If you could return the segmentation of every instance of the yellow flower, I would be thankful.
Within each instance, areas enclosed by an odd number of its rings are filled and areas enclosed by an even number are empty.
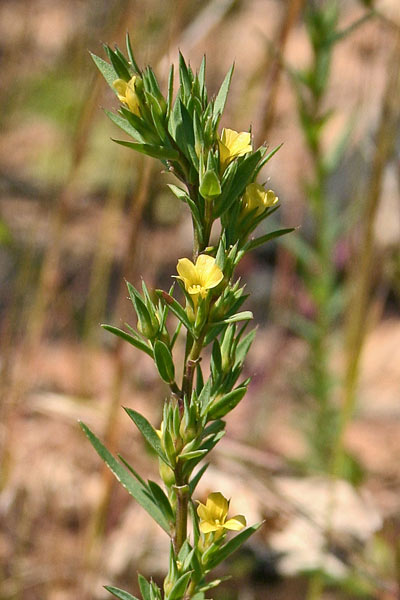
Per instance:
[[[278,202],[278,198],[272,190],[265,190],[265,188],[259,184],[255,183],[250,183],[246,188],[243,198],[243,211],[248,212],[257,209],[256,215],[260,214],[267,208],[272,206]]]
[[[221,171],[223,171],[234,158],[242,156],[247,153],[252,151],[251,138],[250,133],[244,132],[239,133],[230,129],[223,129],[221,137],[218,141],[220,158]]]
[[[229,501],[219,492],[216,492],[209,494],[205,505],[199,502],[197,512],[200,519],[200,531],[205,534],[215,532],[223,533],[224,529],[236,531],[239,531],[246,526],[246,520],[244,516],[238,515],[226,520],[229,508]]]
[[[139,101],[135,89],[135,83],[139,79],[137,76],[133,76],[128,83],[122,79],[118,79],[113,82],[113,86],[117,93],[120,102],[128,106],[129,110],[136,115],[140,117]]]
[[[195,264],[187,258],[179,259],[177,266],[177,270],[179,274],[178,278],[184,282],[185,288],[189,294],[194,296],[194,301],[199,293],[204,299],[209,289],[216,287],[223,280],[223,274],[221,270],[216,264],[214,258],[210,256],[202,254],[197,259]]]

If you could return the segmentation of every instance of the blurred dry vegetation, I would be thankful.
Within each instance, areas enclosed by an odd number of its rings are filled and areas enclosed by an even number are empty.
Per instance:
[[[180,47],[195,68],[206,53],[209,91],[214,92],[233,60],[236,67],[223,125],[241,131],[251,126],[257,143],[285,144],[266,168],[265,177],[282,200],[279,220],[286,226],[298,228],[294,235],[312,245],[313,227],[304,183],[312,167],[288,70],[306,68],[311,56],[304,20],[306,0],[2,0],[0,7],[1,86],[0,91],[0,398],[0,600],[71,600],[109,597],[101,586],[108,583],[135,590],[137,571],[158,577],[165,571],[166,542],[144,513],[112,479],[80,432],[76,419],[84,419],[113,449],[132,459],[142,473],[150,473],[154,462],[119,407],[133,406],[157,423],[166,389],[159,383],[151,362],[134,349],[118,343],[98,324],[132,322],[133,312],[126,297],[124,278],[136,285],[142,276],[149,285],[168,287],[178,258],[190,254],[191,230],[187,211],[166,189],[167,176],[157,164],[109,141],[117,133],[101,108],[116,109],[116,101],[92,63],[88,50],[102,55],[101,42],[122,44],[129,29],[138,61],[152,65],[162,82]],[[339,232],[331,260],[340,286],[345,292],[362,271],[360,296],[344,304],[329,334],[330,366],[338,380],[330,397],[340,413],[344,375],[354,364],[355,411],[350,398],[342,441],[353,462],[353,475],[338,481],[330,520],[331,486],[323,471],[307,460],[304,418],[314,415],[304,376],[309,349],[306,340],[293,329],[290,315],[311,318],[314,310],[297,260],[289,247],[272,243],[246,261],[240,271],[252,295],[248,304],[260,327],[246,367],[253,379],[248,396],[228,421],[228,434],[216,451],[199,492],[220,489],[251,522],[266,518],[261,534],[225,568],[234,576],[212,595],[220,600],[348,598],[398,599],[400,592],[400,319],[399,308],[400,278],[400,132],[399,128],[400,94],[384,108],[392,83],[400,78],[399,0],[376,1],[377,14],[368,14],[370,2],[339,0],[339,31],[351,30],[334,48],[332,70],[323,104],[335,111],[323,133],[323,149],[348,130],[345,153],[327,182],[328,199],[348,215],[347,226]],[[360,342],[344,350],[345,329],[361,328]],[[378,146],[379,130],[386,142]]]

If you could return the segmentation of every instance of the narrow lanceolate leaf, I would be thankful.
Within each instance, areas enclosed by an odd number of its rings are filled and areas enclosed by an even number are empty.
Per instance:
[[[119,77],[113,66],[101,58],[90,52],[90,54],[94,62],[108,84],[113,90],[116,95],[117,93],[113,86],[113,82]]]
[[[176,582],[167,597],[168,600],[181,600],[183,597],[191,576],[192,571],[190,571],[181,576]]]
[[[149,346],[143,341],[137,338],[136,338],[122,330],[116,327],[110,325],[102,324],[101,327],[119,337],[123,339],[132,345],[141,350],[147,354],[153,359],[153,352]]]
[[[223,417],[235,408],[242,399],[247,391],[247,387],[240,387],[225,395],[220,399],[211,405],[207,415],[209,419],[219,419]]]
[[[165,303],[168,307],[189,331],[193,330],[192,329],[192,325],[188,318],[187,314],[181,305],[170,295],[166,292],[162,290],[156,290],[156,292],[159,296]]]
[[[251,330],[238,344],[236,348],[235,355],[235,365],[242,365],[244,361],[256,334],[256,329]]]
[[[113,141],[121,145],[132,149],[140,153],[162,160],[177,160],[179,157],[179,153],[173,149],[154,145],[137,143],[130,142],[122,140],[117,140],[112,138],[112,142]]]
[[[143,600],[151,600],[151,588],[150,584],[145,578],[145,577],[140,574],[138,574],[138,581],[140,590]]]
[[[141,71],[135,59],[132,49],[129,33],[127,33],[126,36],[126,44],[128,56],[131,64],[137,74],[141,75]]]
[[[161,443],[156,431],[146,418],[135,410],[125,407],[124,408],[128,415],[133,421],[146,440],[162,460],[169,466],[171,466],[161,446]]]
[[[264,235],[260,237],[250,241],[244,246],[244,251],[249,251],[254,249],[262,245],[271,240],[282,236],[295,230],[292,228],[287,228],[285,229],[277,230]]]
[[[174,383],[175,379],[175,370],[173,361],[171,353],[169,349],[165,343],[157,339],[154,346],[154,359],[160,376],[166,383],[170,384]]]
[[[214,103],[214,107],[213,112],[215,118],[222,113],[224,109],[226,101],[230,86],[231,81],[234,68],[234,64],[233,63],[225,78],[221,86]]]
[[[216,325],[234,323],[240,321],[249,320],[253,319],[253,315],[251,311],[244,311],[235,314],[227,318],[220,322],[213,324],[214,326]]]
[[[117,51],[113,51],[108,45],[102,45],[107,54],[114,68],[117,73],[119,78],[121,78],[126,81],[129,81],[131,76],[129,72],[129,65],[126,60],[126,59],[122,54]]]
[[[213,568],[225,560],[233,553],[252,535],[260,528],[263,522],[258,523],[245,529],[228,542],[212,555],[207,563],[207,569]]]
[[[265,156],[264,156],[262,160],[257,167],[255,173],[254,178],[260,172],[263,167],[274,155],[278,150],[282,147],[283,143],[281,143],[272,150]]]
[[[204,456],[209,451],[206,449],[200,449],[198,450],[190,451],[179,455],[179,460],[182,461],[188,461],[192,459]]]
[[[162,489],[155,481],[149,480],[148,485],[150,489],[155,501],[159,507],[162,511],[165,517],[170,523],[174,523],[174,517],[170,502],[164,491]]]
[[[198,165],[198,159],[194,147],[195,141],[194,137],[193,122],[187,109],[178,97],[176,100],[169,119],[168,130],[174,140],[180,149],[192,163],[196,166]]]
[[[209,463],[205,463],[199,470],[192,478],[189,483],[190,496],[192,496],[201,478],[207,469],[209,465]]]
[[[116,478],[157,523],[169,534],[170,532],[169,524],[160,510],[153,500],[149,498],[147,489],[142,485],[129,473],[125,469],[115,458],[85,424],[80,422],[80,426],[99,455],[110,469]]]
[[[123,130],[127,134],[135,139],[139,142],[144,142],[144,139],[140,133],[133,126],[129,121],[123,117],[107,110],[105,110],[106,115],[109,117],[111,121]]]
[[[106,590],[120,600],[138,600],[137,597],[136,597],[132,595],[127,592],[115,587],[109,586],[104,586]]]

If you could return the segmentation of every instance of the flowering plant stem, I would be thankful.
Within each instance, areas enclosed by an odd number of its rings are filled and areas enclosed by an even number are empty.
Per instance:
[[[209,580],[209,573],[247,540],[261,524],[246,527],[246,520],[241,514],[228,518],[229,502],[220,492],[214,492],[196,509],[193,500],[196,488],[208,465],[197,467],[225,434],[224,417],[237,406],[246,393],[249,379],[239,381],[246,356],[256,331],[245,332],[253,314],[240,309],[246,298],[243,287],[234,277],[236,267],[245,254],[258,246],[292,230],[286,229],[269,232],[257,238],[250,237],[255,229],[277,209],[278,196],[256,183],[257,174],[277,150],[267,153],[264,146],[254,150],[250,133],[225,129],[219,134],[219,125],[229,89],[232,73],[231,68],[214,100],[209,100],[205,83],[205,58],[196,74],[179,56],[179,89],[173,99],[174,66],[171,66],[167,95],[163,96],[152,68],[140,69],[134,57],[128,36],[127,41],[128,60],[118,49],[105,48],[110,64],[94,55],[95,62],[121,103],[119,113],[108,113],[109,118],[135,141],[115,140],[120,144],[160,160],[183,187],[169,184],[172,193],[191,211],[193,227],[193,262],[185,257],[178,260],[176,282],[169,290],[149,290],[143,281],[141,292],[128,282],[128,291],[137,319],[136,329],[127,325],[128,332],[108,324],[103,327],[144,353],[154,361],[155,368],[171,392],[163,406],[163,417],[158,429],[133,408],[125,408],[127,414],[158,456],[161,485],[151,480],[145,481],[125,459],[120,463],[85,424],[81,426],[97,452],[125,488],[158,524],[170,538],[169,568],[162,589],[139,575],[139,585],[143,600],[205,600],[205,592],[219,584],[220,580]],[[186,330],[185,354],[181,387],[177,382],[174,347],[181,342]],[[114,587],[106,587],[119,600],[137,600],[131,594]],[[200,360],[209,347],[211,351],[210,369],[207,373]],[[220,233],[216,242],[211,241],[212,226],[216,219],[220,221]],[[236,532],[231,539],[227,539],[228,532]]]

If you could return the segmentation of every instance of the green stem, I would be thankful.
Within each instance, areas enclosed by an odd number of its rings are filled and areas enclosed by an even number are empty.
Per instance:
[[[204,335],[203,333],[194,343],[186,363],[182,383],[182,394],[183,398],[186,396],[189,402],[191,397],[193,384],[194,373],[196,365],[200,357],[201,351],[203,347]]]
[[[181,548],[187,537],[187,524],[188,512],[189,490],[189,486],[186,484],[173,486],[175,491],[177,499],[176,510],[175,535],[173,541],[175,554],[178,555]],[[177,466],[176,475],[177,478],[177,471],[181,471]]]

